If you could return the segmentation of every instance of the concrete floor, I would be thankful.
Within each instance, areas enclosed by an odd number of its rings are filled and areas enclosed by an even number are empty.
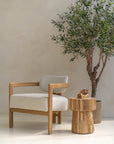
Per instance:
[[[61,125],[57,124],[53,124],[53,134],[48,136],[47,131],[48,126],[47,121],[47,117],[43,116],[27,115],[19,114],[15,114],[14,118],[15,120],[14,124],[14,128],[10,129],[8,127],[8,115],[2,114],[0,116],[0,144],[114,144],[114,119],[104,119],[102,123],[100,124],[96,124],[95,127],[95,132],[92,134],[87,134],[83,135],[79,134],[75,134],[71,132],[71,116],[70,118],[65,116],[63,118],[63,122]]]

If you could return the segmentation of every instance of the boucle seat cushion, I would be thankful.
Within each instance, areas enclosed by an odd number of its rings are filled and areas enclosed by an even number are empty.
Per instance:
[[[13,108],[28,109],[42,111],[48,111],[48,93],[26,93],[22,94],[15,94],[11,95],[10,103],[10,107]],[[53,103],[52,110],[55,111],[66,111],[68,108],[68,99],[62,96],[57,95],[53,95]]]

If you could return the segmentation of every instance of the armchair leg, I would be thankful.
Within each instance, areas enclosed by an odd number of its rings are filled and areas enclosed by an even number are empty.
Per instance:
[[[58,124],[61,124],[62,118],[62,113],[63,112],[59,111],[58,116]]]
[[[48,134],[52,134],[52,123],[53,113],[51,112],[49,112],[48,119]]]
[[[13,111],[12,113],[10,108],[9,110],[9,128],[13,128]]]
[[[57,114],[53,113],[53,123],[56,123],[56,115]]]

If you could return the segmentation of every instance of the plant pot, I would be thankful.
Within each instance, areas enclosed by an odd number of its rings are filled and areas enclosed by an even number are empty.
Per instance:
[[[96,100],[96,109],[97,110],[93,111],[93,115],[94,123],[95,124],[101,123],[102,119],[102,101],[98,100]]]

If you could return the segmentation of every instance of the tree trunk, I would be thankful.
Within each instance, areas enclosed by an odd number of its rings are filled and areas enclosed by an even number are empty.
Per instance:
[[[97,84],[96,80],[92,80],[91,82],[92,86],[92,90],[91,97],[96,97],[97,86],[98,82]]]

